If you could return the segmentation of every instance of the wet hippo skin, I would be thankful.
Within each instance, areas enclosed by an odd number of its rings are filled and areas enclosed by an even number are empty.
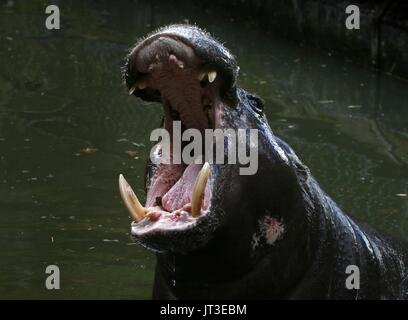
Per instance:
[[[132,236],[145,247],[155,251],[157,256],[153,298],[159,299],[402,299],[408,296],[408,256],[407,245],[377,232],[364,224],[353,221],[321,189],[307,168],[286,143],[274,135],[263,112],[263,103],[260,98],[236,86],[239,68],[233,55],[221,44],[201,29],[187,25],[172,25],[158,30],[137,42],[126,58],[123,76],[130,93],[144,100],[162,103],[164,111],[163,127],[171,131],[173,121],[181,121],[183,130],[194,128],[202,132],[206,129],[258,129],[258,171],[252,175],[241,175],[239,164],[158,164],[148,163],[146,178],[147,199],[145,205],[141,205],[124,178],[120,177],[119,185],[122,197],[134,220],[132,224]],[[356,272],[345,271],[350,266],[357,266],[359,271],[359,284],[348,288],[346,281]],[[248,149],[252,145],[247,138]]]

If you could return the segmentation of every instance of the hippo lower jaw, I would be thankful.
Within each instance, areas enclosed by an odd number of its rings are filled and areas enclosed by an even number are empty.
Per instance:
[[[133,219],[131,232],[134,237],[142,237],[147,234],[169,232],[175,231],[180,232],[194,227],[199,219],[203,219],[209,212],[209,207],[210,193],[207,182],[210,175],[210,167],[208,163],[205,163],[195,178],[190,174],[184,174],[176,183],[176,184],[183,180],[187,180],[186,184],[191,185],[191,181],[195,183],[190,196],[189,189],[181,195],[192,200],[181,207],[168,212],[162,205],[157,204],[146,208],[141,205],[133,190],[121,174],[119,178],[119,187],[121,196]],[[171,189],[163,196],[157,196],[156,199],[161,198],[169,198],[171,195]],[[150,196],[154,198],[151,192]],[[173,184],[172,188],[176,187]],[[160,176],[160,172],[157,174]]]
[[[180,120],[182,132],[192,128],[199,130],[203,134],[205,129],[213,129],[222,127],[223,123],[222,115],[226,104],[220,96],[221,87],[225,82],[221,74],[217,74],[215,69],[209,67],[206,60],[197,56],[192,48],[172,35],[161,35],[144,40],[132,51],[129,57],[129,67],[133,76],[133,83],[129,84],[129,94],[139,95],[147,100],[157,100],[159,96],[164,110],[164,128],[171,134],[173,130],[173,122]],[[121,196],[134,221],[131,230],[133,236],[140,239],[152,236],[156,234],[180,233],[193,228],[210,213],[213,184],[213,180],[210,176],[211,168],[209,164],[173,164],[174,155],[171,147],[171,164],[160,164],[155,167],[154,172],[148,184],[146,204],[142,206],[132,189],[123,176],[119,177],[119,187]],[[157,156],[160,152],[161,146],[159,143],[153,153]]]

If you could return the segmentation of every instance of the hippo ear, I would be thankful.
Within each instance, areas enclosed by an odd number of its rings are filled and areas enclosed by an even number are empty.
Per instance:
[[[262,99],[259,97],[253,94],[247,94],[247,97],[249,101],[250,105],[255,112],[261,115],[263,115],[264,104]]]

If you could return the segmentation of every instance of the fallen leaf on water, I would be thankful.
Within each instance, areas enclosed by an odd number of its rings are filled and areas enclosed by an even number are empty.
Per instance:
[[[94,153],[98,151],[98,149],[96,148],[91,147],[88,147],[80,149],[80,152],[83,153]]]
[[[137,152],[133,150],[126,150],[125,152],[131,157],[135,157],[137,154]]]

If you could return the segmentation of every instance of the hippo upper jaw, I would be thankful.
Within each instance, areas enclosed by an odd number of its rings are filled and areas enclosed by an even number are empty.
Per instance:
[[[139,40],[130,52],[126,59],[122,72],[123,79],[128,88],[130,93],[148,101],[162,101],[162,92],[154,87],[143,85],[151,79],[152,70],[161,64],[176,57],[173,62],[179,67],[188,69],[192,67],[195,69],[195,76],[203,75],[209,71],[217,71],[223,80],[220,84],[220,96],[225,100],[236,103],[237,94],[236,89],[236,81],[239,71],[239,67],[233,55],[221,44],[200,28],[189,25],[172,25],[156,30],[146,37]]]

